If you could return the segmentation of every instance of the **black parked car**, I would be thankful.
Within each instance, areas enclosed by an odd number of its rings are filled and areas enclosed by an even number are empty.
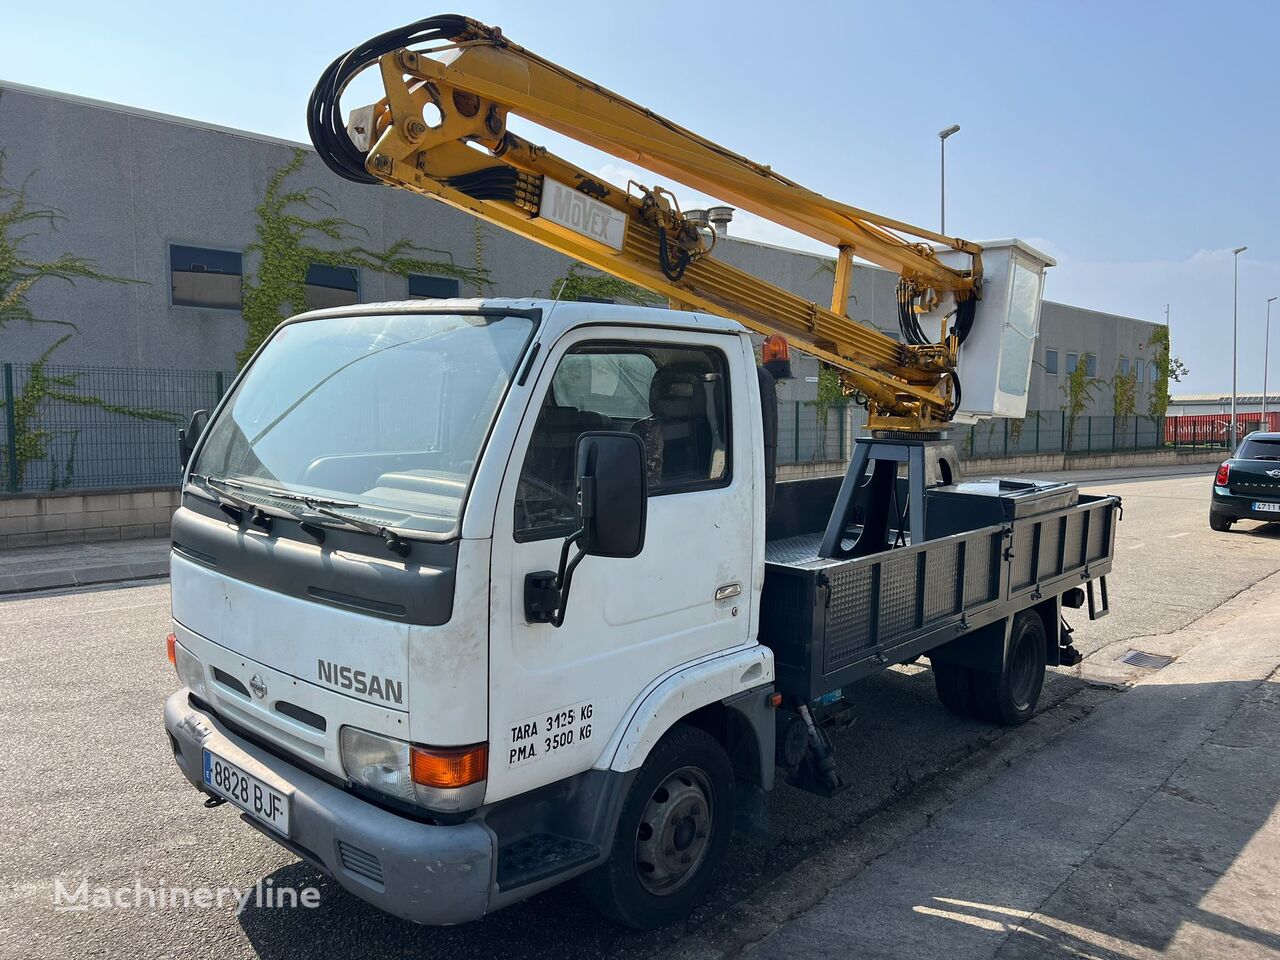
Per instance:
[[[1213,487],[1209,521],[1214,531],[1228,531],[1234,522],[1243,519],[1280,522],[1280,432],[1254,432],[1245,437],[1234,457],[1226,461],[1218,468]]]

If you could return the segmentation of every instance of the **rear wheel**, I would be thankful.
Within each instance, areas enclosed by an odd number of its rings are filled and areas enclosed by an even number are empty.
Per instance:
[[[1233,523],[1232,520],[1220,517],[1211,513],[1209,519],[1209,525],[1213,531],[1222,532],[1226,532],[1230,530]]]
[[[975,716],[975,704],[973,690],[972,672],[969,668],[953,664],[934,662],[932,667],[937,695],[946,709],[960,716],[971,717]]]
[[[977,715],[989,722],[1009,726],[1025,723],[1033,714],[1044,682],[1047,638],[1043,622],[1035,610],[1024,610],[1015,616],[1003,668],[999,673],[973,671],[973,691]]]
[[[701,729],[679,724],[660,741],[642,767],[624,802],[609,860],[580,880],[585,895],[602,912],[623,925],[645,929],[667,924],[686,915],[709,888],[728,848],[732,829],[733,770],[729,760],[718,741]]]

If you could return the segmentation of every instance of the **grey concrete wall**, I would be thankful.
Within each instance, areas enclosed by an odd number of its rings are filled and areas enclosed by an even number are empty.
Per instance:
[[[38,317],[75,323],[80,330],[53,358],[63,364],[215,370],[233,369],[235,355],[244,342],[245,326],[239,311],[171,305],[168,248],[173,243],[243,252],[255,239],[256,208],[269,177],[291,159],[298,145],[14,88],[0,88],[0,141],[5,147],[5,177],[10,184],[26,183],[31,202],[57,208],[66,218],[57,232],[34,231],[27,252],[44,261],[69,253],[95,260],[103,271],[140,282],[124,285],[79,281],[73,285],[48,280],[37,285],[29,299]],[[289,189],[319,188],[337,212],[363,230],[356,242],[375,249],[403,238],[444,253],[423,256],[475,266],[475,226],[471,216],[402,192],[358,185],[336,178],[308,148],[303,168],[287,181]],[[485,228],[485,258],[495,282],[487,294],[521,296],[549,292],[551,283],[569,267],[567,258],[508,234]],[[40,326],[0,332],[0,356],[13,363],[34,361],[67,328]],[[362,269],[360,299],[365,302],[405,298],[405,279]],[[246,255],[245,272],[256,270],[258,254]]]
[[[1148,365],[1155,359],[1156,353],[1151,344],[1151,336],[1158,325],[1150,322],[1087,310],[1046,300],[1042,306],[1041,333],[1035,348],[1035,357],[1029,393],[1030,408],[1040,410],[1060,410],[1066,398],[1063,388],[1067,378],[1066,356],[1070,351],[1082,358],[1089,352],[1097,356],[1097,377],[1108,382],[1117,374],[1121,357]],[[1088,415],[1112,416],[1114,408],[1112,384],[1097,385],[1093,400],[1082,413]],[[1152,394],[1150,370],[1144,368],[1144,376],[1135,389],[1135,413],[1147,415]],[[1045,350],[1058,350],[1058,374],[1047,374],[1044,366]]]
[[[963,475],[967,477],[994,476],[1014,476],[1020,474],[1047,472],[1051,473],[1119,468],[1196,466],[1220,463],[1223,456],[1222,450],[1152,450],[1123,453],[1085,454],[1046,454],[1001,458],[961,458]]]
[[[178,505],[179,496],[177,488],[151,491],[118,491],[43,495],[0,498],[0,548],[144,538],[168,536],[172,516]]]

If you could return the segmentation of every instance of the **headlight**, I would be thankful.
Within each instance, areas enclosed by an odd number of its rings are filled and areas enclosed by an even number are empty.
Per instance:
[[[411,774],[410,745],[405,742],[381,736],[345,725],[341,730],[340,743],[342,762],[348,776],[354,781],[392,797],[408,802],[417,802]]]
[[[195,696],[203,701],[208,699],[203,666],[198,659],[179,643],[174,642],[174,663],[178,676],[182,684],[190,689]]]
[[[482,802],[486,785],[488,750],[487,744],[445,749],[423,747],[344,725],[340,734],[340,748],[344,769],[353,781],[396,799],[440,811],[452,812],[474,808]]]

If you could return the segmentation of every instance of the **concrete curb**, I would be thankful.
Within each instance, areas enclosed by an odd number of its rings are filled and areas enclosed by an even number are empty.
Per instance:
[[[144,561],[139,562],[44,570],[22,574],[0,575],[0,597],[46,590],[114,583],[168,578],[169,572],[168,561]]]

